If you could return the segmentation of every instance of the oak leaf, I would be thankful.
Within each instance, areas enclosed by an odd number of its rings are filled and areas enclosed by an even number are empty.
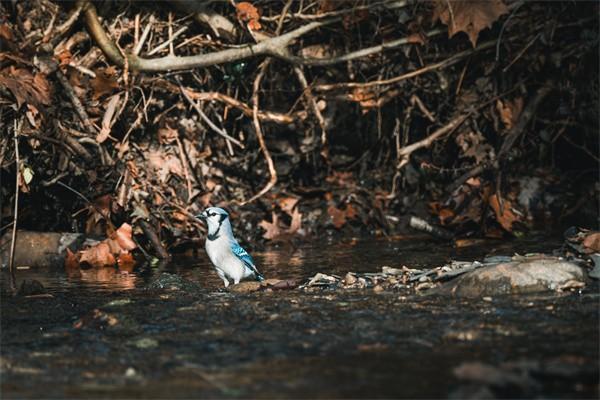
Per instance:
[[[278,218],[277,214],[272,213],[272,223],[266,220],[262,220],[259,224],[265,231],[263,238],[271,240],[275,238],[281,234],[281,231],[279,227]]]
[[[483,29],[491,27],[494,22],[502,15],[508,13],[508,8],[502,0],[438,0],[434,10],[433,21],[438,19],[448,27],[449,38],[462,31],[468,35],[474,48],[477,42],[478,36]]]
[[[278,200],[279,207],[286,213],[291,216],[293,215],[293,211],[297,204],[299,200],[298,198],[290,197],[285,197]]]
[[[34,76],[31,72],[25,69],[12,66],[0,71],[0,86],[5,86],[13,95],[17,102],[19,109],[24,102],[35,106],[38,110],[41,109],[41,105],[47,105],[51,104],[51,92],[50,85],[44,74],[39,73]]]

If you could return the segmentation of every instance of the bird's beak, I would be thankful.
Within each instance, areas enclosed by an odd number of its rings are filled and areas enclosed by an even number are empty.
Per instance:
[[[205,214],[203,213],[199,213],[201,214],[196,215],[196,218],[200,220],[205,221],[207,218]]]

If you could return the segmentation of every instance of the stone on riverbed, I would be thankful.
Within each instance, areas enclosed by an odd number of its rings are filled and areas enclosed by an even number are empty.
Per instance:
[[[498,295],[531,293],[585,286],[585,275],[583,269],[577,265],[554,257],[539,256],[534,258],[521,258],[515,261],[503,263],[478,269],[467,273],[453,281],[447,283],[434,292],[441,293],[449,293],[461,297],[474,297]]]
[[[158,289],[189,291],[196,291],[202,289],[199,285],[194,282],[184,278],[176,274],[171,274],[163,272],[155,279],[148,285],[148,289]]]

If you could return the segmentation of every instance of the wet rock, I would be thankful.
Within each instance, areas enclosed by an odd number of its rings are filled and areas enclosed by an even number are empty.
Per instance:
[[[594,279],[600,279],[600,254],[594,254],[590,256],[590,257],[594,263],[594,268],[589,272],[589,276]]]
[[[376,293],[380,293],[384,291],[384,289],[381,285],[377,284],[379,285],[374,286],[373,291]]]
[[[123,306],[132,303],[132,300],[130,299],[117,299],[112,301],[111,301],[103,306],[104,308],[117,307]]]
[[[163,272],[155,279],[148,285],[148,289],[154,289],[190,291],[196,291],[202,289],[199,285],[178,275],[174,274],[165,273]]]
[[[537,256],[531,259],[523,257],[512,262],[483,267],[467,273],[441,287],[436,293],[449,293],[462,297],[476,297],[511,294],[532,293],[559,289],[570,286],[575,287],[572,281],[584,283],[585,277],[583,269],[576,264],[552,257],[543,257]]]
[[[261,282],[255,281],[249,281],[245,282],[241,282],[238,284],[232,286],[228,289],[232,292],[239,293],[247,293],[254,292],[260,290],[261,286]]]
[[[68,233],[23,231],[19,230],[16,238],[14,259],[15,265],[19,266],[40,267],[45,267],[58,265],[62,267],[68,246],[73,252],[80,248],[85,238],[82,234]],[[4,268],[8,266],[10,250],[10,243],[12,239],[10,230],[0,238],[0,267]]]
[[[145,337],[142,338],[130,341],[129,344],[134,346],[140,349],[148,349],[158,347],[159,343],[157,340],[151,338]]]
[[[295,288],[298,287],[298,282],[292,279],[287,279],[285,280],[276,280],[274,281],[276,282],[265,285],[265,282],[262,282],[262,286],[275,291],[276,290],[290,290]]]
[[[352,285],[357,282],[357,279],[355,275],[349,272],[345,275],[343,283],[346,285]]]
[[[298,285],[296,281],[292,280],[283,280],[277,279],[271,278],[273,279],[267,279],[261,282],[255,281],[250,281],[242,282],[236,285],[230,286],[230,291],[237,293],[246,293],[258,291],[267,291],[288,290],[296,288]]]
[[[45,290],[44,286],[39,281],[31,279],[24,279],[21,284],[18,293],[19,296],[28,296],[44,294]]]

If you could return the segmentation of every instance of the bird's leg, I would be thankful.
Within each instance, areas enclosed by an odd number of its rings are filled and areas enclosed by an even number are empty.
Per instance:
[[[216,270],[219,277],[223,280],[225,288],[227,288],[228,287],[230,283],[228,279],[225,276],[223,272],[219,269]]]

